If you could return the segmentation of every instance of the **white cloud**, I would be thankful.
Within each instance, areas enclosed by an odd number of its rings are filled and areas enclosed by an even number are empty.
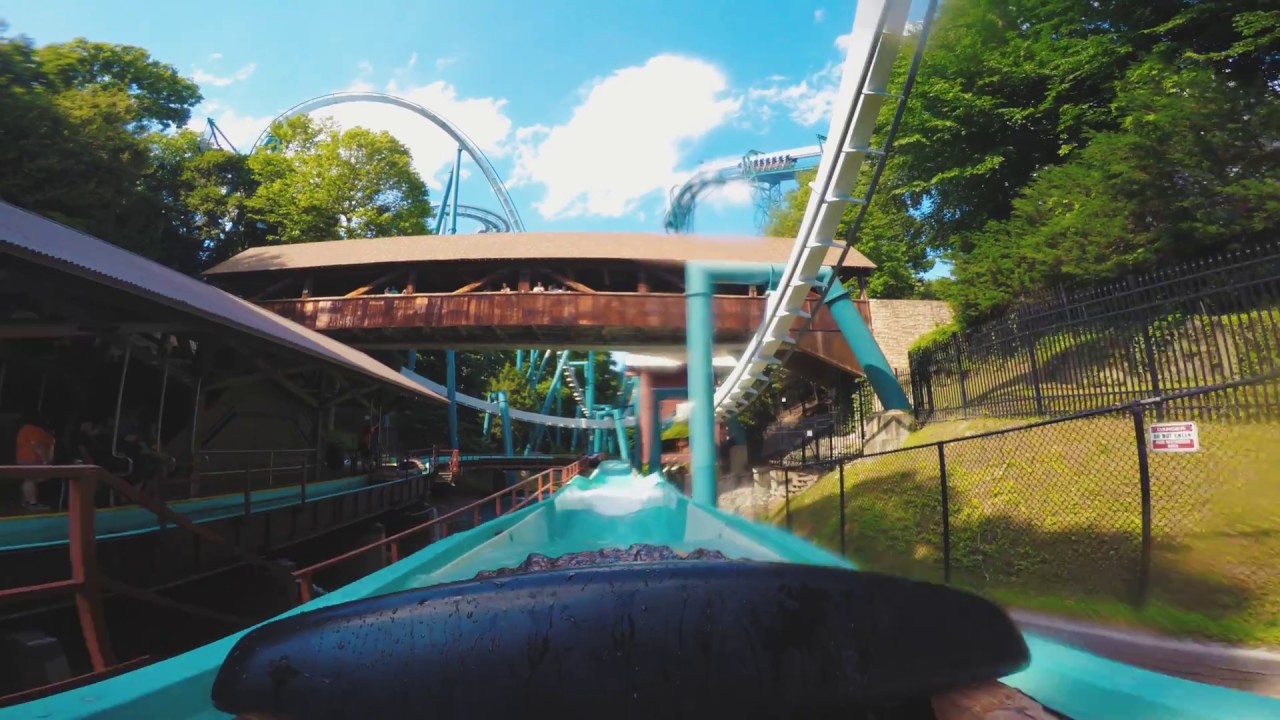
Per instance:
[[[435,69],[438,73],[445,68],[456,63],[458,58],[454,57],[442,57],[435,60]]]
[[[838,92],[845,57],[849,49],[852,38],[852,32],[836,37],[834,44],[841,57],[829,63],[820,70],[796,83],[787,84],[784,79],[773,77],[766,80],[767,85],[748,89],[747,96],[750,116],[767,120],[779,112],[783,112],[799,125],[810,128],[829,119],[833,103]]]
[[[222,58],[224,54],[220,53],[212,53],[209,57],[210,60],[218,60]]]
[[[411,151],[416,169],[434,190],[441,187],[454,160],[457,145],[446,133],[413,112],[392,106],[373,103],[350,103],[327,107],[312,114],[332,118],[343,128],[359,126],[374,130],[385,130],[403,142]],[[491,159],[505,155],[509,151],[512,123],[505,110],[506,100],[497,98],[472,98],[460,97],[455,87],[440,80],[421,86],[401,86],[393,80],[385,88],[386,92],[416,103],[445,118],[464,133]],[[366,80],[358,79],[349,90],[373,90]],[[464,179],[468,173],[465,166],[470,160],[464,156]]]
[[[849,32],[841,35],[836,38],[834,42],[835,46],[842,54],[847,55],[850,49],[853,38],[853,30]]]
[[[196,69],[193,75],[193,79],[197,84],[204,85],[211,85],[217,87],[224,87],[240,81],[246,80],[253,74],[256,69],[256,63],[249,63],[233,73],[231,76],[221,76],[211,73],[199,68]]]
[[[813,16],[813,20],[815,24],[823,22],[825,18],[825,9],[819,8],[814,11]]]
[[[727,79],[719,69],[703,61],[674,55],[658,55],[641,65],[620,69],[608,77],[590,83],[568,123],[553,127],[539,125],[520,129],[516,132],[517,154],[510,184],[514,186],[540,184],[546,192],[533,206],[546,219],[588,215],[618,217],[635,212],[638,201],[656,192],[664,193],[687,178],[689,173],[678,171],[682,149],[728,121],[740,109],[741,99],[730,95]]]
[[[406,65],[403,69],[406,72],[412,69],[416,64],[418,56],[415,50],[411,55]]]
[[[739,208],[750,205],[753,201],[751,184],[745,182],[731,182],[711,188],[699,196],[698,203],[702,206],[709,206],[719,210],[734,208]]]

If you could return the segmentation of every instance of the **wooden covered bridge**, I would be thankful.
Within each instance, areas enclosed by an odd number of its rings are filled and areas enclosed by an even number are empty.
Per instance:
[[[529,347],[682,354],[685,340],[684,264],[693,260],[785,263],[794,241],[786,238],[726,237],[632,233],[531,232],[523,233],[380,238],[257,247],[246,251],[207,271],[207,281],[303,325],[366,351],[437,348],[470,349]],[[828,313],[813,300],[814,320],[791,359],[796,369],[811,373],[860,373],[859,366]],[[722,287],[714,300],[717,346],[731,354],[747,341],[764,313],[766,298],[758,287]],[[874,328],[865,294],[866,278],[875,265],[853,250],[840,272],[844,280],[858,283],[857,305],[868,325]],[[833,249],[827,260],[834,265],[839,252]]]

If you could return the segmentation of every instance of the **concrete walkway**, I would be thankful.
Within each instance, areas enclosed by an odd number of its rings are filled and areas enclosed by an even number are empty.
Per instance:
[[[1023,629],[1087,651],[1093,654],[1177,677],[1210,684],[1238,689],[1280,699],[1280,652],[1241,648],[1215,643],[1173,639],[1145,631],[1107,627],[1023,610],[1010,610],[1010,615]]]

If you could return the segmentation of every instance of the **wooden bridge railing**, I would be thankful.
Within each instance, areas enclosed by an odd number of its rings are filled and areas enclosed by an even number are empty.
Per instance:
[[[185,516],[98,466],[84,465],[38,466],[0,466],[0,483],[33,480],[65,480],[69,483],[67,519],[71,574],[69,579],[34,585],[0,589],[0,605],[42,598],[72,595],[92,671],[53,685],[30,689],[0,698],[0,707],[90,683],[143,664],[148,658],[138,658],[119,664],[113,652],[103,611],[104,593],[117,593],[194,615],[244,625],[246,621],[172,599],[104,577],[98,569],[95,496],[99,483],[149,511],[159,519],[162,527],[168,523],[224,548],[238,558],[291,582],[293,578],[286,569],[250,553],[225,540],[211,529],[198,525]]]
[[[309,602],[314,596],[312,579],[316,573],[343,563],[371,551],[389,548],[387,563],[392,564],[401,560],[401,542],[438,527],[442,528],[439,540],[448,536],[448,521],[471,514],[473,527],[480,525],[482,508],[492,503],[497,517],[512,512],[548,496],[582,471],[585,459],[580,459],[565,466],[546,470],[497,492],[415,526],[370,544],[293,572],[294,577],[299,584],[299,598],[301,603]],[[527,496],[518,502],[516,496],[523,490]],[[504,512],[504,501],[509,498]]]

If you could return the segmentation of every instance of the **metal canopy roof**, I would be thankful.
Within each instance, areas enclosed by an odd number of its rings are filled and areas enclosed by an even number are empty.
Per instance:
[[[274,245],[251,248],[204,272],[208,276],[236,273],[392,263],[441,262],[581,260],[614,260],[662,263],[682,263],[693,260],[728,260],[769,263],[785,263],[794,243],[794,238],[747,237],[615,232],[566,232],[485,233],[470,235],[388,237]],[[869,272],[876,265],[851,248],[843,269]],[[828,251],[827,264],[834,265],[841,251],[834,248]]]
[[[412,382],[368,355],[202,282],[111,244],[0,200],[0,251],[170,307],[237,332],[252,336],[307,355],[324,363],[357,373],[411,395],[444,402],[443,397]]]

